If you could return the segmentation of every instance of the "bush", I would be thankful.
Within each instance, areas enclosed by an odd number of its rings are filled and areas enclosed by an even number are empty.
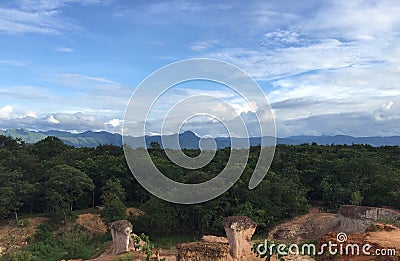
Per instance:
[[[102,214],[102,218],[105,223],[107,223],[118,220],[126,219],[126,207],[124,203],[118,198],[115,198],[105,205]]]
[[[0,257],[0,261],[33,261],[35,260],[33,255],[31,252],[22,250],[19,250],[13,253],[4,255]]]

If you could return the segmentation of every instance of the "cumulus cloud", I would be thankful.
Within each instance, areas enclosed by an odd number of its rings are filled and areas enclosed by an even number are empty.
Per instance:
[[[264,13],[266,17],[257,19],[265,19],[266,31],[260,48],[227,48],[209,53],[209,57],[226,60],[241,67],[262,84],[274,111],[278,125],[278,136],[305,134],[349,134],[357,136],[372,135],[400,135],[400,130],[395,127],[400,116],[400,109],[397,105],[400,94],[400,84],[398,80],[400,64],[400,38],[397,32],[400,28],[399,6],[396,1],[385,0],[376,2],[364,1],[326,1],[322,9],[315,9],[311,12],[298,11],[308,9],[304,5],[267,3],[254,14]],[[274,13],[276,9],[289,14],[294,13],[290,21],[280,28],[274,21]],[[267,21],[272,22],[272,31]]]
[[[7,119],[11,118],[13,111],[13,107],[10,105],[6,105],[8,106],[5,106],[1,108],[0,109],[0,119]]]
[[[312,116],[305,118],[295,119],[282,122],[281,128],[282,132],[280,132],[281,136],[288,136],[300,133],[307,135],[338,135],[365,136],[384,136],[399,135],[398,127],[400,123],[399,118],[391,119],[376,119],[373,113],[363,112],[353,112],[351,113],[347,113],[329,114]]]
[[[79,112],[77,113],[66,113],[38,114],[32,111],[18,113],[10,111],[10,107],[6,106],[0,109],[0,125],[2,129],[17,128],[23,128],[46,131],[47,130],[62,130],[74,132],[80,132],[88,130],[102,130],[120,133],[121,130],[120,121],[116,119],[112,119],[104,117],[100,117],[95,115],[91,115]],[[104,124],[104,122],[109,123],[111,124]]]
[[[51,115],[47,118],[47,122],[51,124],[60,124],[60,121],[56,119],[55,119],[53,115]]]
[[[400,113],[399,115],[400,107],[400,98],[399,100],[393,101],[391,100],[384,104],[373,112],[374,118],[377,121],[399,121],[400,119]]]
[[[26,111],[23,117],[26,117],[37,118],[37,113],[31,110],[27,110],[29,111]]]
[[[296,31],[279,29],[277,30],[271,31],[264,34],[264,38],[262,42],[262,45],[268,47],[283,47],[288,45],[293,46],[291,45],[303,44],[306,42],[302,39],[300,39],[301,35],[297,32]]]
[[[266,93],[276,116],[279,136],[303,134],[349,134],[357,136],[370,135],[399,135],[400,99],[399,75],[400,71],[400,38],[398,33],[400,29],[400,6],[396,0],[369,1],[289,1],[255,1],[246,5],[234,3],[216,3],[200,4],[189,1],[171,1],[138,6],[136,10],[127,10],[115,16],[134,18],[136,22],[173,24],[191,16],[186,25],[201,29],[212,29],[208,35],[199,35],[199,39],[190,39],[186,46],[197,54],[230,62],[242,68],[258,81]],[[0,95],[7,102],[14,99],[21,103],[31,99],[34,108],[29,108],[40,113],[16,112],[17,106],[0,108],[1,126],[28,126],[42,128],[59,128],[75,130],[96,129],[116,130],[121,127],[122,114],[132,90],[115,81],[96,75],[88,75],[78,72],[57,74],[55,83],[60,87],[59,92],[27,86],[10,86],[0,87]],[[71,28],[70,20],[64,20],[61,8],[67,5],[101,5],[107,3],[99,0],[38,0],[19,0],[19,9],[0,8],[0,33],[60,33]],[[228,112],[225,107],[216,105],[209,111],[224,114],[224,120],[230,121],[238,116],[244,117],[250,125],[254,123],[254,108],[230,93],[209,88],[206,93],[224,100],[232,106],[233,110]],[[191,90],[174,90],[157,104],[148,124],[150,132],[158,133],[159,121],[173,104],[187,96],[205,93],[203,89],[191,88]],[[216,119],[204,117],[189,122],[184,126],[205,135],[212,129],[216,134],[225,132]],[[4,59],[0,64],[10,66],[23,66],[25,62]],[[70,52],[75,50],[68,47],[59,47],[57,51]],[[232,16],[244,19],[242,23],[232,23]],[[52,100],[51,108],[44,108],[44,100]],[[212,23],[204,23],[206,17],[215,17]],[[192,110],[200,104],[187,105],[187,110]],[[231,32],[219,35],[212,30]],[[158,17],[157,21],[148,18],[154,15]],[[173,124],[179,126],[178,116]]]
[[[118,119],[112,119],[104,123],[106,126],[115,128],[116,127],[120,126],[120,120]]]

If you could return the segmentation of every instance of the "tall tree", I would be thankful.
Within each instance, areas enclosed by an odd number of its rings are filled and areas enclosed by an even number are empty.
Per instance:
[[[20,208],[23,204],[24,199],[26,199],[33,189],[32,185],[24,180],[21,172],[16,170],[10,171],[0,168],[0,217],[5,217],[13,212],[17,221],[18,221],[18,217],[17,213]]]
[[[108,179],[105,185],[103,186],[102,191],[101,199],[104,205],[105,204],[110,203],[112,200],[117,199],[122,200],[120,201],[124,202],[126,197],[126,193],[121,184],[120,180],[118,179]]]
[[[47,181],[46,188],[48,189],[47,194],[48,198],[52,205],[52,208],[58,210],[62,210],[64,214],[64,218],[66,218],[66,211],[72,211],[74,202],[87,190],[93,190],[94,188],[93,182],[86,173],[68,165],[58,165],[49,171],[49,180]]]

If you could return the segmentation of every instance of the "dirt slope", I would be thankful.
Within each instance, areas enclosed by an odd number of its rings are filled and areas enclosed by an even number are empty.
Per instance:
[[[94,233],[103,234],[107,232],[107,228],[105,224],[101,218],[99,214],[85,213],[87,214],[82,214],[78,216],[76,222],[81,225],[85,228],[92,233]]]
[[[27,239],[33,236],[36,232],[38,226],[48,219],[44,217],[36,217],[32,218],[23,219],[21,222],[22,225],[16,225],[4,224],[0,226],[0,255],[5,252],[9,250],[17,249],[27,244]]]
[[[268,240],[277,240],[281,241],[298,243],[310,240],[316,240],[330,231],[334,231],[339,226],[340,220],[338,214],[329,213],[325,213],[319,212],[319,210],[313,207],[310,212],[304,215],[296,217],[288,221],[277,226],[271,230],[268,236]]]

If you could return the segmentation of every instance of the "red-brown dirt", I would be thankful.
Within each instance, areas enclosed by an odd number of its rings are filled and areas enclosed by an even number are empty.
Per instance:
[[[366,233],[361,233],[348,236],[346,241],[342,243],[338,242],[336,232],[332,232],[323,237],[319,240],[317,250],[321,249],[322,244],[327,244],[330,242],[338,244],[338,248],[342,244],[344,249],[350,244],[355,244],[359,246],[360,252],[359,250],[360,255],[353,255],[350,250],[347,254],[345,249],[343,254],[332,255],[327,253],[315,256],[317,261],[322,261],[333,260],[340,261],[345,260],[368,261],[396,261],[400,260],[400,228],[391,225],[383,224],[376,224],[367,229]],[[377,250],[382,252],[383,248],[386,252],[389,249],[393,249],[397,252],[394,256],[390,255],[376,255]],[[371,245],[371,248],[366,250],[370,255],[366,254],[362,251],[362,247],[367,244]]]

